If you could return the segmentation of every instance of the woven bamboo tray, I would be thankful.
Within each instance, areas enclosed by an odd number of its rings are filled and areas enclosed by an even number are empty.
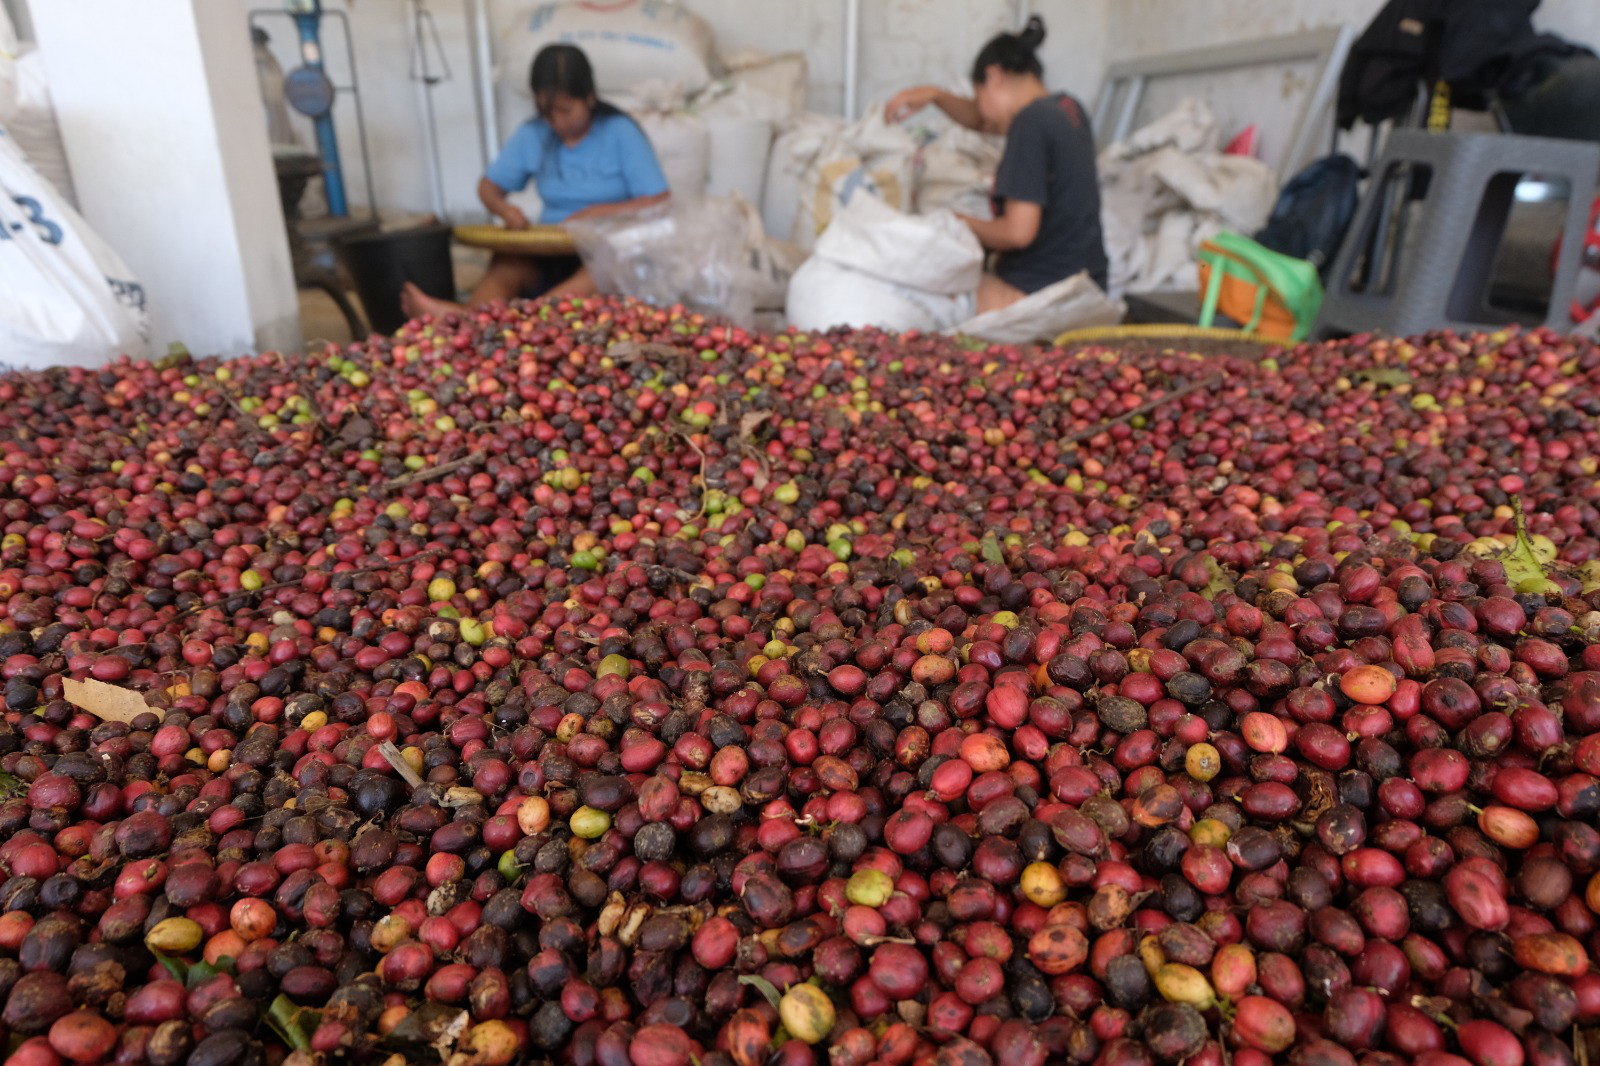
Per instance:
[[[1241,330],[1179,323],[1149,323],[1085,328],[1066,332],[1054,339],[1056,347],[1076,343],[1091,343],[1124,340],[1156,340],[1189,341],[1195,340],[1234,341],[1257,345],[1270,345],[1284,342]]]
[[[534,256],[567,256],[576,254],[576,246],[570,234],[558,225],[534,225],[522,230],[510,230],[496,224],[456,226],[453,231],[454,238],[465,245],[497,251]]]

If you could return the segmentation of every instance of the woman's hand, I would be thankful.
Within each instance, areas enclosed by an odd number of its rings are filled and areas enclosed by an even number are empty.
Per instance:
[[[974,130],[981,130],[982,120],[974,100],[946,91],[935,85],[921,85],[903,90],[891,99],[885,108],[885,119],[889,122],[903,121],[929,105],[936,106],[958,124]]]
[[[508,203],[499,214],[506,228],[510,230],[525,230],[531,227],[530,221],[520,208]]]
[[[929,105],[936,103],[941,91],[936,85],[921,85],[902,90],[889,101],[885,109],[885,121],[890,122],[902,122]]]
[[[984,219],[957,213],[957,217],[973,232],[984,249],[991,251],[1009,251],[1022,249],[1031,245],[1037,237],[1042,223],[1042,206],[1026,201],[1011,198],[1005,202],[1005,213],[993,219]]]

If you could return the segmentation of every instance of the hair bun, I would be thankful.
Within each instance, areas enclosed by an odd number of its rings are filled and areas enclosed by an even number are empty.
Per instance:
[[[1043,42],[1046,36],[1046,29],[1042,18],[1037,15],[1032,15],[1028,20],[1022,32],[1018,35],[1021,42],[1031,48],[1038,48]]]

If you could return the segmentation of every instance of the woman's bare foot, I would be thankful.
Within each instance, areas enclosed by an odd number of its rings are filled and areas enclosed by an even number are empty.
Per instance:
[[[412,282],[406,282],[402,288],[401,299],[401,306],[404,313],[413,318],[429,315],[441,317],[448,314],[465,312],[466,307],[460,303],[430,296]]]

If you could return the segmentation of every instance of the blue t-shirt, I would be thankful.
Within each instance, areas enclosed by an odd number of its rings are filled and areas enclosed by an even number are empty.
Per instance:
[[[650,141],[638,125],[625,114],[596,115],[587,134],[574,146],[565,145],[543,119],[532,119],[517,129],[485,173],[487,179],[508,193],[522,190],[530,180],[534,181],[543,204],[539,221],[556,224],[584,207],[664,194],[669,188]]]

